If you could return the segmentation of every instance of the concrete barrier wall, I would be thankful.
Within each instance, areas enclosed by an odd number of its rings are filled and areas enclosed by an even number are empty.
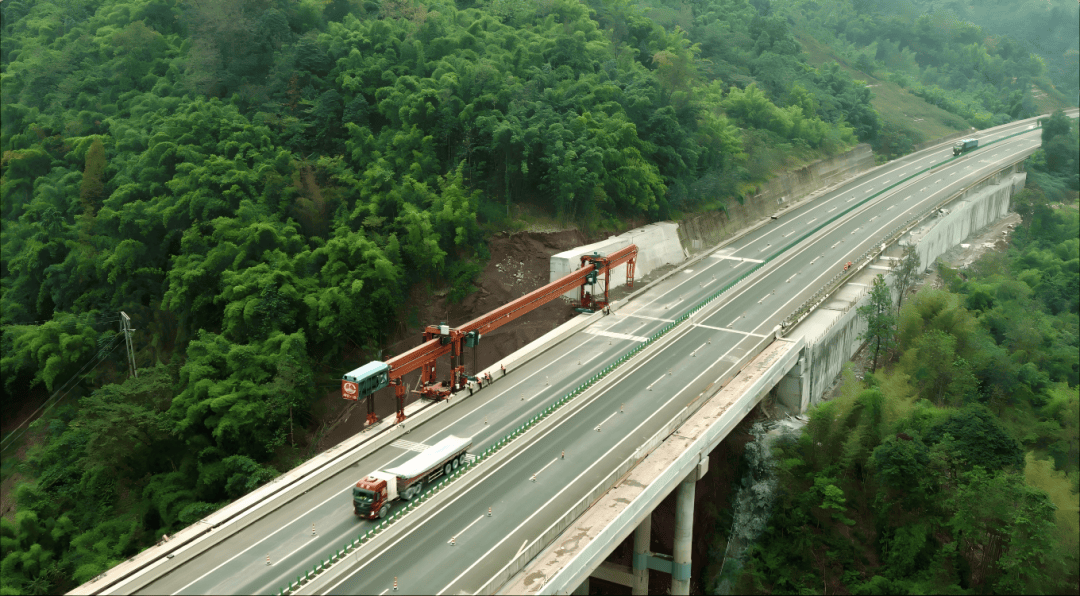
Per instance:
[[[551,256],[549,280],[554,281],[580,268],[580,256],[594,254],[607,255],[631,244],[637,245],[638,249],[635,271],[635,278],[640,278],[655,269],[664,265],[680,263],[688,256],[679,240],[678,225],[672,222],[661,222],[634,229],[602,241],[579,247]],[[626,281],[626,266],[622,265],[612,270],[610,279],[612,288],[624,285]],[[565,293],[566,297],[574,299],[578,298],[578,290]],[[597,289],[602,291],[602,284],[598,284]]]
[[[969,189],[959,198],[946,206],[948,214],[929,219],[900,240],[900,245],[914,245],[924,266],[929,269],[938,257],[978,231],[1007,215],[1012,196],[1024,187],[1027,172],[1017,172],[1018,166],[1003,171]],[[866,330],[866,324],[857,314],[857,308],[867,303],[870,297],[865,293],[844,310],[820,336],[807,338],[806,358],[807,364],[802,382],[809,384],[809,405],[818,404],[829,389],[847,361],[852,357],[862,344],[859,336]],[[891,275],[886,274],[886,280],[892,285]]]

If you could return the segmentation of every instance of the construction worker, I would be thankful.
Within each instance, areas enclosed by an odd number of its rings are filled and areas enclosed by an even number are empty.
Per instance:
[[[848,261],[845,266],[844,269],[844,271],[846,271],[852,266],[852,262],[850,261]]]

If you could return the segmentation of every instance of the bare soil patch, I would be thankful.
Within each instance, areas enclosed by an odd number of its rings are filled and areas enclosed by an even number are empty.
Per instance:
[[[427,325],[445,322],[452,326],[461,325],[549,283],[550,256],[590,242],[580,231],[575,229],[550,232],[499,233],[490,239],[488,245],[491,258],[475,282],[477,290],[457,304],[449,303],[445,290],[430,292],[422,285],[414,286],[402,310],[401,323],[383,353],[384,357],[406,351],[421,343],[423,330]],[[483,337],[478,348],[465,350],[465,365],[468,374],[486,368],[570,319],[575,314],[569,301],[561,299],[551,302]],[[363,429],[365,412],[363,403],[345,402],[336,389],[327,393],[318,406],[323,412],[315,432],[315,450],[323,451]],[[394,414],[397,404],[389,387],[375,394],[376,412],[380,419]],[[436,371],[440,378],[449,374],[449,359],[445,357],[438,362]],[[405,378],[411,388],[415,386],[419,373],[415,373]],[[417,400],[417,396],[411,394],[406,403]]]

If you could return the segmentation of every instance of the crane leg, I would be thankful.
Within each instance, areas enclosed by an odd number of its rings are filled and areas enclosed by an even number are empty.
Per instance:
[[[376,423],[378,419],[374,411],[375,407],[374,401],[375,399],[375,395],[376,394],[372,393],[367,396],[366,401],[367,412],[366,421],[366,425],[372,425]]]
[[[406,418],[404,411],[404,402],[406,394],[406,390],[403,384],[397,384],[395,387],[395,395],[397,402],[397,406],[396,423],[402,423]]]

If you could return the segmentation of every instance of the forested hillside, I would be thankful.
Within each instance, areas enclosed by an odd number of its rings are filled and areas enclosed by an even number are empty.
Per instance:
[[[893,103],[908,103],[909,94],[950,113],[942,122],[957,131],[968,127],[983,128],[1076,103],[1075,78],[1061,68],[1062,61],[1075,60],[1063,44],[1078,43],[1075,17],[1071,30],[1068,19],[1047,30],[1054,35],[1054,52],[1063,51],[1051,69],[1029,42],[1034,31],[1043,21],[1041,8],[1030,14],[1014,3],[1002,3],[1001,9],[1020,25],[1014,28],[986,29],[964,19],[941,3],[919,2],[885,2],[854,0],[775,0],[774,11],[785,16],[794,27],[829,48],[832,54],[880,83],[896,89],[882,113],[891,113],[882,122],[875,150],[894,156],[909,152],[913,144],[929,140],[919,133],[920,126],[911,114],[922,110]],[[1048,36],[1039,37],[1040,42],[1049,43]],[[993,0],[973,4],[994,4]]]
[[[981,27],[985,32],[995,36],[1008,37],[1010,44],[1018,44],[1023,51],[1038,55],[1046,63],[1046,72],[1057,89],[1075,103],[1080,87],[1080,6],[1070,0],[917,0],[893,1],[873,0],[870,4],[883,14],[897,14],[909,17],[913,13],[930,13],[933,19],[947,22],[966,21]]]
[[[3,478],[20,478],[14,521],[3,520],[2,591],[45,593],[69,589],[294,465],[302,456],[314,400],[353,366],[379,356],[410,288],[445,289],[460,301],[486,257],[485,234],[504,228],[522,203],[584,230],[611,229],[740,201],[778,169],[845,151],[859,141],[878,143],[880,126],[870,89],[834,65],[809,66],[786,18],[765,1],[491,0],[5,0],[0,3],[0,348],[5,420],[26,404],[56,404],[28,433],[4,434]],[[116,321],[121,309],[133,319],[138,379],[131,379]],[[6,455],[29,446],[23,461]]]

